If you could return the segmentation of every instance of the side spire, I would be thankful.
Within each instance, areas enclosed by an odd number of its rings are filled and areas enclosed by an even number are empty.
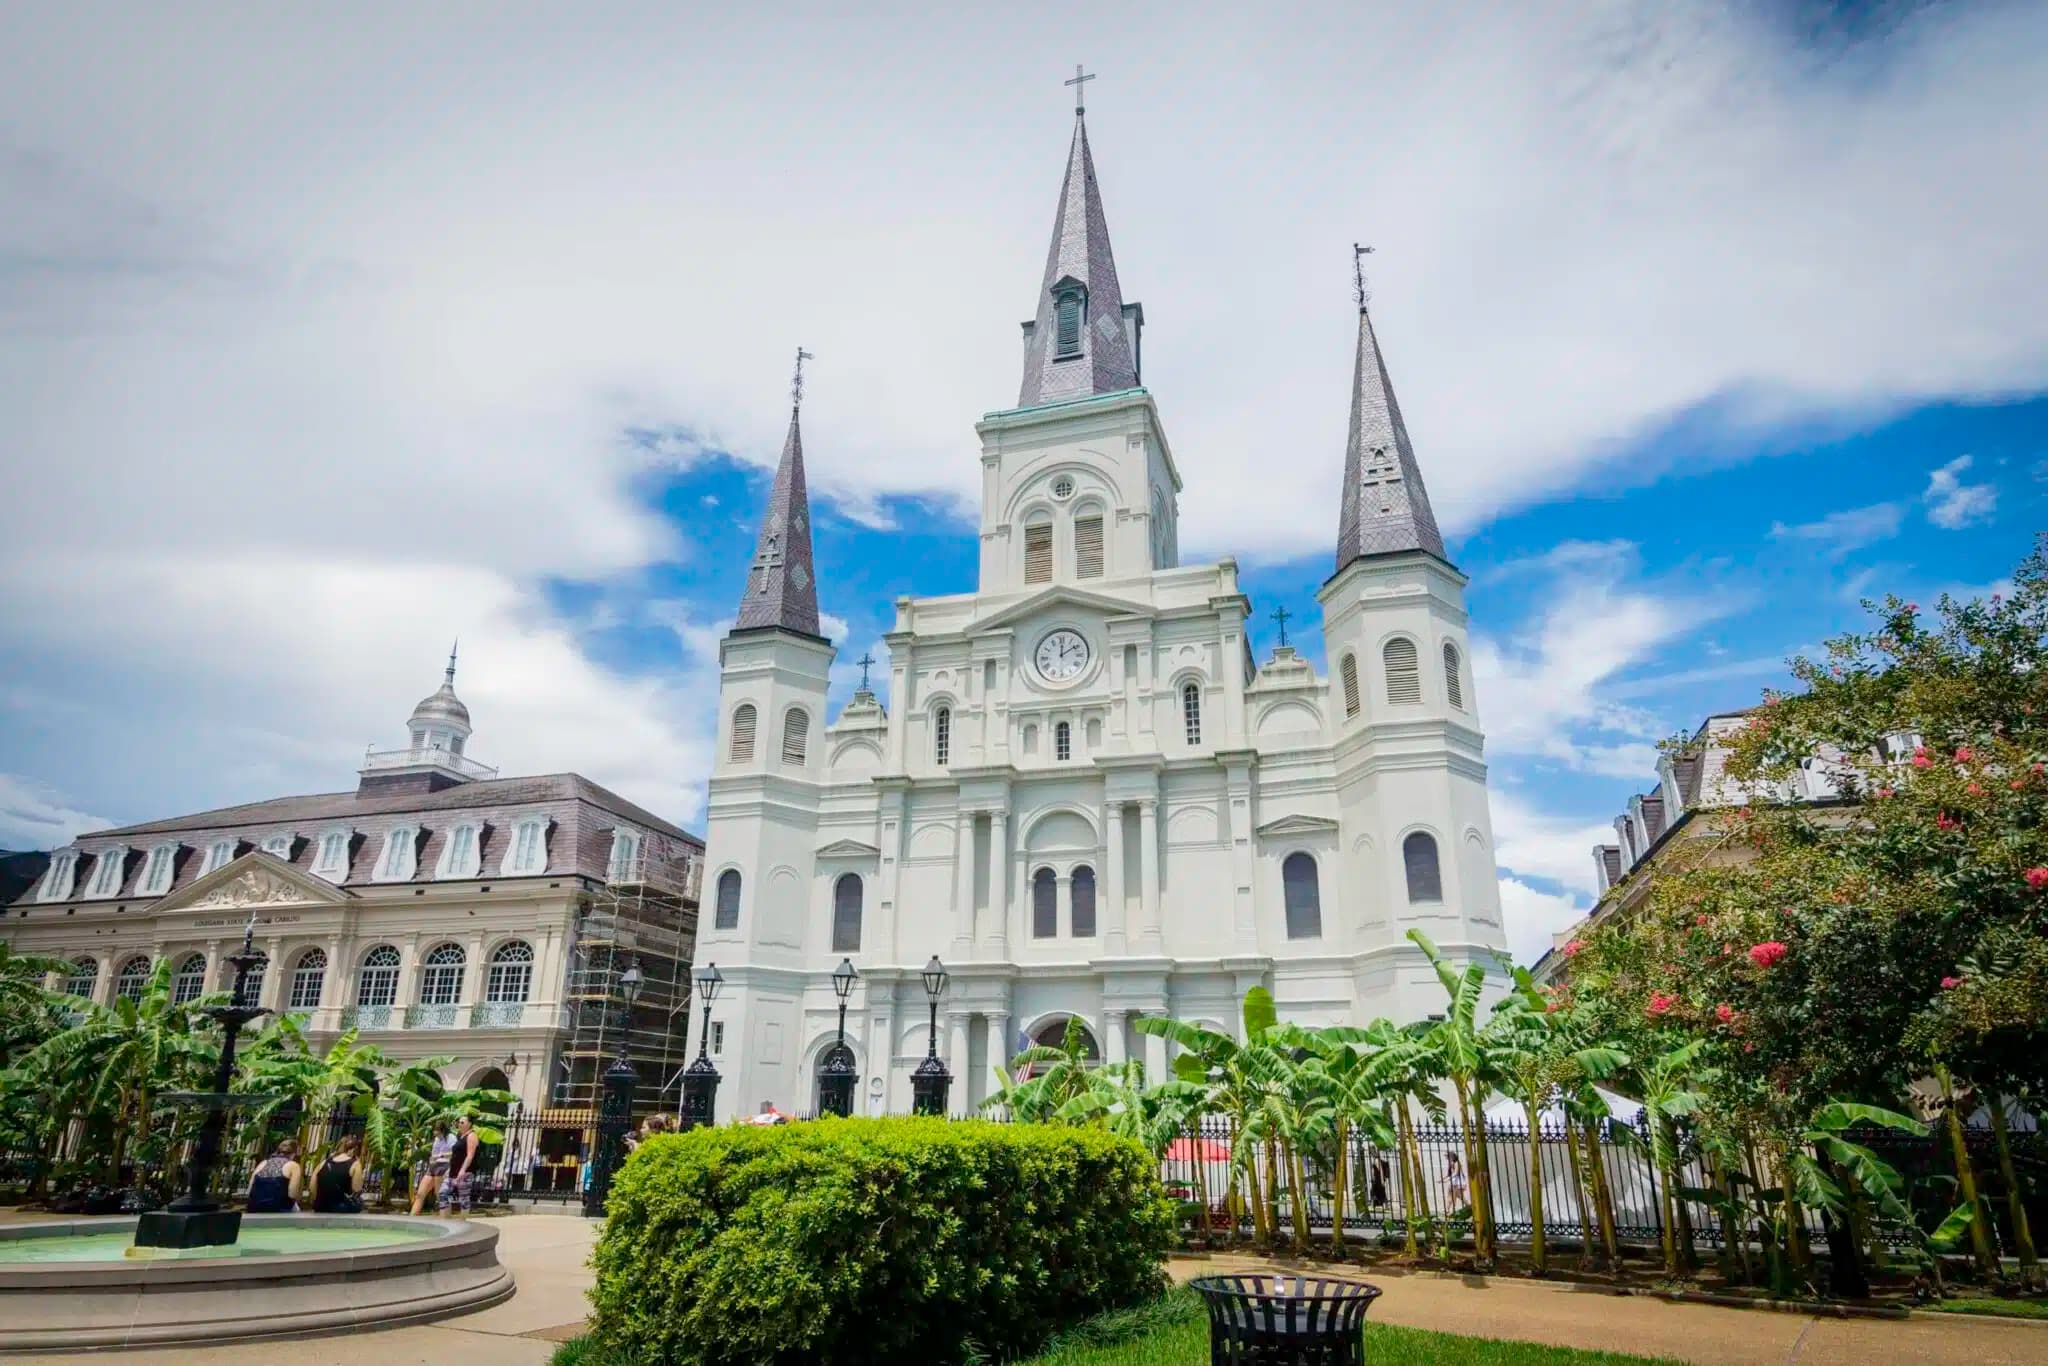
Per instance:
[[[800,427],[803,362],[813,356],[799,347],[792,385],[792,410],[788,431],[758,538],[756,551],[733,629],[781,628],[813,636],[820,634],[807,492]]]
[[[1358,312],[1358,335],[1335,567],[1340,571],[1355,559],[1373,555],[1421,550],[1446,559],[1444,546],[1371,321],[1361,260],[1371,247],[1354,246],[1354,274]]]
[[[1033,320],[1024,324],[1025,356],[1019,406],[1024,407],[1134,388],[1140,383],[1141,306],[1123,302],[1088,140],[1079,82],[1095,78],[1077,71],[1075,124],[1052,237]]]

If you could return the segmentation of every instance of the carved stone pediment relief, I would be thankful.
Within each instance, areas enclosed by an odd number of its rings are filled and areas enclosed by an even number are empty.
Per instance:
[[[260,868],[249,868],[227,881],[209,890],[190,904],[195,908],[226,908],[299,903],[306,900],[304,890],[296,884],[270,874]]]

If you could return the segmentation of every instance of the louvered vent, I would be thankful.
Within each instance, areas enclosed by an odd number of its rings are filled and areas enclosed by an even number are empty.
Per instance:
[[[1345,714],[1347,718],[1357,717],[1361,708],[1361,698],[1356,657],[1347,653],[1342,659],[1340,668]]]
[[[793,708],[786,714],[782,748],[782,761],[785,765],[803,766],[806,761],[808,726],[808,715],[802,708]]]
[[[1447,696],[1450,704],[1454,708],[1463,709],[1462,688],[1460,673],[1460,657],[1455,645],[1447,642],[1443,647],[1443,658]]]
[[[1393,705],[1420,704],[1421,694],[1418,657],[1415,645],[1411,640],[1398,638],[1387,643],[1383,652],[1388,700]]]
[[[757,719],[756,708],[750,704],[744,704],[733,713],[730,750],[730,761],[735,764],[751,762],[754,756]]]
[[[1053,567],[1053,528],[1049,523],[1025,527],[1025,582],[1030,583],[1051,582]]]
[[[1082,579],[1102,577],[1104,570],[1104,525],[1101,516],[1078,518],[1074,524],[1076,577]]]

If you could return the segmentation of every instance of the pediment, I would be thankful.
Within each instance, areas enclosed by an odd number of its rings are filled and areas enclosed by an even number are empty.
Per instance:
[[[877,847],[852,839],[841,839],[820,848],[816,852],[817,857],[846,858],[878,857],[880,852]]]
[[[1055,605],[1076,606],[1107,616],[1126,616],[1146,609],[1126,600],[1065,585],[1052,585],[973,623],[971,632],[1010,625]]]
[[[1257,827],[1255,832],[1262,837],[1271,837],[1334,834],[1339,830],[1339,823],[1333,819],[1303,814],[1294,814],[1274,819]]]
[[[353,894],[302,871],[271,854],[258,850],[247,853],[154,904],[158,912],[189,910],[228,910],[299,905],[333,905],[353,899]]]

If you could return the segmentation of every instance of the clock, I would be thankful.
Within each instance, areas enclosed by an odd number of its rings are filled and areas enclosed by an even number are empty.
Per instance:
[[[1091,651],[1086,640],[1074,630],[1060,629],[1049,633],[1040,642],[1034,655],[1038,672],[1048,681],[1058,683],[1068,682],[1076,678],[1088,664]]]

